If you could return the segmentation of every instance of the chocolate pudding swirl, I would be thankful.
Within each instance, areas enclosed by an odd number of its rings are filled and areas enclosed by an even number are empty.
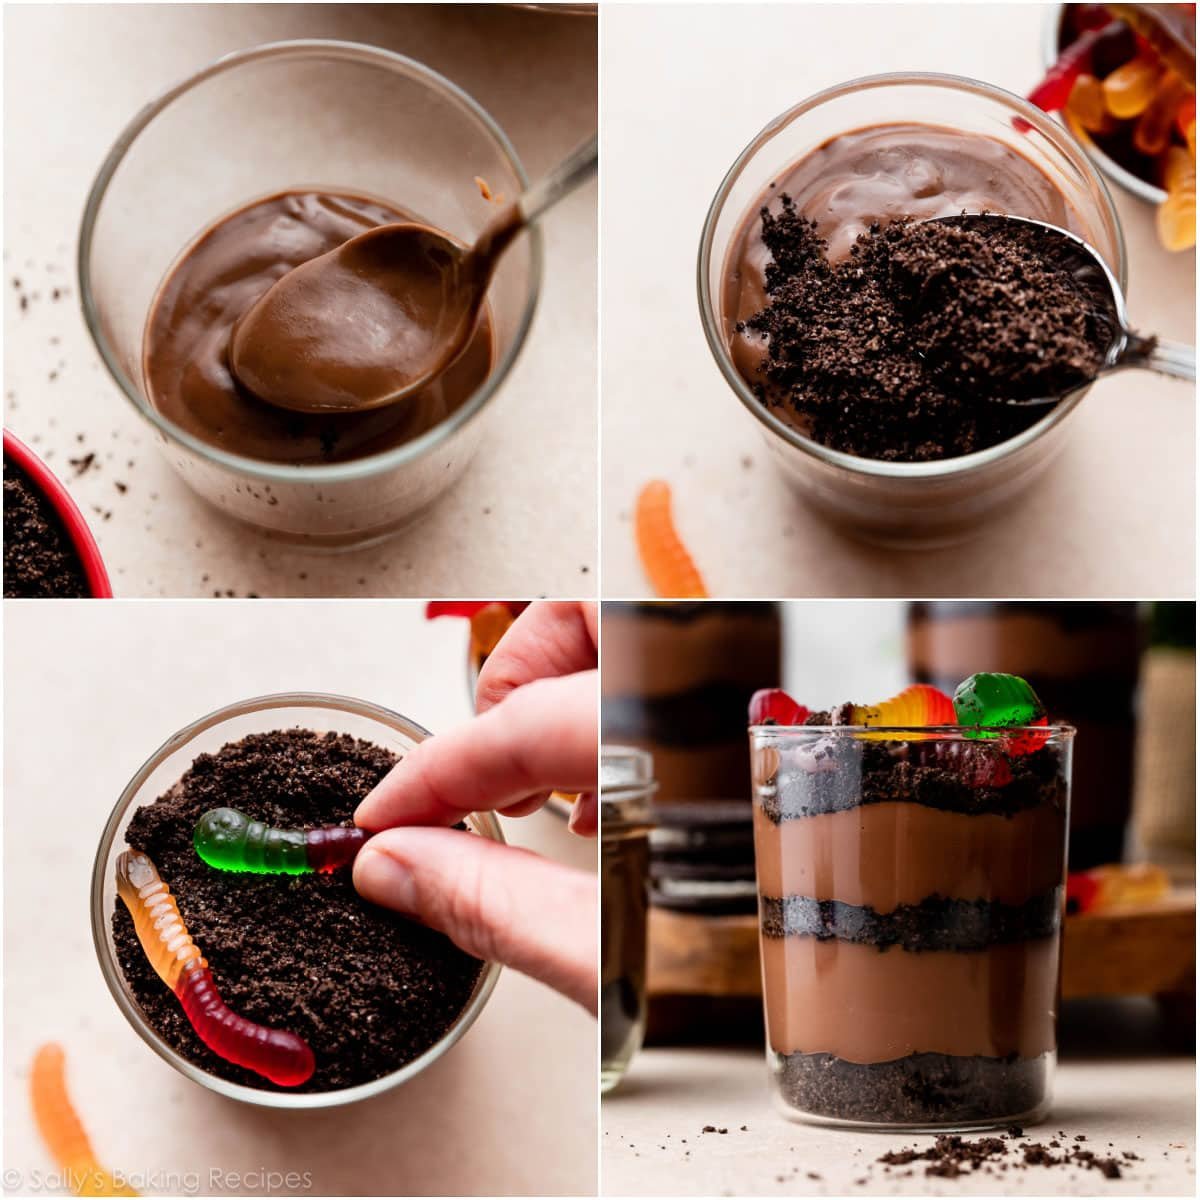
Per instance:
[[[371,411],[312,416],[276,408],[259,400],[233,378],[228,352],[235,323],[276,280],[295,267],[380,224],[413,219],[401,210],[358,195],[316,191],[290,191],[255,201],[212,225],[188,247],[168,273],[150,310],[143,350],[145,381],[150,402],[162,415],[206,443],[235,454],[264,461],[300,465],[344,462],[387,451],[428,431],[460,407],[484,383],[494,364],[494,340],[490,317],[486,310],[467,349],[436,381],[403,402]]]
[[[814,730],[811,738],[787,734],[778,747],[760,746],[755,756],[755,829],[766,1013],[773,1068],[785,1103],[806,1113],[833,1119],[898,1124],[976,1123],[1028,1117],[1045,1101],[1055,1030],[1067,797],[1066,753],[1054,742],[1023,756],[1007,756],[995,742],[868,740]]]

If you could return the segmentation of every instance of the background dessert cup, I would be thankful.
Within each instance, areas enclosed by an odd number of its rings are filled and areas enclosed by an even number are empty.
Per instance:
[[[1042,171],[1061,194],[1084,236],[1101,252],[1124,287],[1126,276],[1125,250],[1117,217],[1103,180],[1069,134],[1023,100],[984,83],[948,75],[890,74],[849,81],[803,101],[768,125],[741,154],[724,179],[711,206],[702,233],[698,269],[701,316],[710,349],[735,394],[762,425],[769,450],[799,494],[832,522],[861,538],[889,545],[930,546],[958,541],[974,532],[980,521],[1017,500],[1062,444],[1065,422],[1087,389],[1077,389],[1029,429],[1001,444],[961,457],[921,463],[869,460],[831,450],[798,432],[757,399],[729,353],[734,317],[725,310],[724,297],[729,258],[747,218],[775,179],[832,137],[872,125],[900,123],[941,126],[998,139],[1016,149]]]
[[[648,836],[655,823],[650,804],[656,789],[650,754],[633,747],[606,745],[601,747],[600,802],[601,949],[600,994],[601,1045],[600,1064],[600,1089],[603,1094],[617,1086],[641,1046],[648,1021],[646,981],[649,852]]]
[[[283,538],[321,547],[361,544],[387,536],[428,506],[462,473],[485,435],[491,400],[521,350],[535,306],[541,275],[541,239],[534,229],[505,255],[488,294],[495,339],[495,365],[481,386],[443,422],[406,443],[368,458],[320,466],[273,464],[229,453],[186,432],[158,412],[148,397],[141,362],[147,316],[161,281],[184,247],[216,220],[253,199],[300,186],[359,193],[392,203],[468,243],[492,215],[473,177],[483,177],[493,192],[512,197],[528,183],[504,132],[472,98],[426,66],[392,52],[361,44],[314,40],[269,44],[229,55],[176,86],[142,110],[120,136],[99,171],[85,209],[79,247],[80,291],[87,326],[113,379],[155,431],[173,466],[198,493],[226,513]]]
[[[1048,1109],[1054,1062],[1073,729],[1062,726],[1003,731],[1003,739],[1030,733],[1041,745],[1020,754],[1005,740],[980,740],[953,726],[912,729],[752,726],[754,811],[767,1043],[774,1098],[787,1115],[817,1122],[920,1129],[980,1129],[1038,1120]]]
[[[497,964],[485,964],[468,1002],[446,1034],[426,1052],[399,1069],[366,1084],[325,1092],[289,1093],[245,1086],[214,1076],[177,1052],[146,1020],[122,973],[112,934],[111,917],[117,902],[114,874],[115,859],[125,847],[125,831],[134,812],[166,792],[201,753],[209,753],[250,734],[291,727],[350,734],[402,755],[428,736],[427,731],[405,717],[364,701],[307,692],[253,698],[210,713],[169,738],[142,766],[123,791],[104,829],[94,864],[91,889],[92,936],[104,979],[123,1014],[147,1044],[184,1076],[224,1096],[264,1106],[293,1109],[331,1107],[376,1095],[407,1081],[441,1057],[470,1028],[488,1000],[501,970]],[[476,814],[467,821],[473,833],[498,841],[505,840],[493,814]]]

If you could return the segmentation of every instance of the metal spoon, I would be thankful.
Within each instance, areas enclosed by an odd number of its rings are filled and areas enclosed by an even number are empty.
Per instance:
[[[978,213],[934,218],[930,220],[966,229],[983,222],[1009,221],[1035,227],[1048,239],[1052,239],[1055,251],[1070,268],[1073,274],[1107,302],[1114,336],[1096,375],[1124,368],[1142,368],[1194,382],[1196,378],[1195,348],[1184,344],[1138,334],[1130,328],[1124,295],[1116,278],[1098,251],[1079,236],[1051,224],[1028,218],[996,213]],[[996,402],[1021,407],[1051,406],[1062,400],[1061,394],[1027,399],[1007,399],[995,396]]]
[[[280,408],[307,413],[355,412],[397,403],[429,384],[461,354],[472,338],[498,259],[522,230],[597,171],[598,142],[595,136],[486,225],[473,246],[464,248],[437,230],[412,221],[379,226],[288,272],[274,283],[236,323],[230,347],[230,364],[236,380],[260,399]]]

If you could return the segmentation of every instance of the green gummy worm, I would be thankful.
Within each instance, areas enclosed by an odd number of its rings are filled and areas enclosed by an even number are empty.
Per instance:
[[[1044,723],[1045,710],[1033,689],[1024,679],[1012,675],[996,673],[980,673],[971,676],[957,687],[953,700],[956,716],[960,724],[968,726],[1001,728]],[[966,736],[989,738],[999,736],[994,733],[977,732]]]
[[[273,828],[234,809],[224,807],[207,811],[198,822],[194,832],[194,846],[199,857],[212,868],[230,871],[270,874],[300,874],[312,871],[308,856],[307,837],[303,831]]]

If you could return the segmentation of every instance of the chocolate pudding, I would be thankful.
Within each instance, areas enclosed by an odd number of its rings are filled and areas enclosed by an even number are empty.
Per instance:
[[[878,313],[879,338],[865,338],[861,351],[838,336],[838,314],[830,315],[831,332],[823,339],[820,321],[786,310],[773,321],[765,319],[786,280],[803,268],[804,255],[792,247],[785,225],[796,225],[837,270],[858,242],[863,253],[880,226],[981,211],[1027,216],[1082,233],[1078,218],[1049,177],[1029,159],[997,138],[916,123],[873,126],[832,138],[774,180],[755,203],[731,241],[724,272],[723,317],[733,364],[758,396],[799,432],[849,454],[906,461],[951,457],[1003,441],[1040,419],[1045,409],[1017,409],[989,401],[980,383],[1003,373],[1006,356],[979,372],[942,379],[918,352],[912,364],[881,362],[874,374],[868,369],[895,323],[895,314]],[[839,384],[829,406],[847,427],[858,424],[865,433],[842,444],[837,422],[816,420],[781,383],[780,360],[792,366],[804,365]],[[997,256],[997,267],[1010,273],[1007,289],[993,288],[999,325],[1008,326],[999,308],[1024,276],[1019,263],[1003,261]],[[896,407],[895,446],[869,432],[890,407]],[[885,276],[880,295],[893,295],[885,280],[894,273],[897,248],[884,247],[875,255]],[[976,314],[966,305],[962,325],[987,326],[989,297],[983,295]],[[946,278],[960,273],[953,246],[938,251],[949,255]],[[970,261],[988,247],[959,247],[970,278]],[[846,334],[863,327],[865,315],[846,314]],[[929,250],[916,247],[905,270],[928,259]],[[837,367],[823,372],[820,355],[824,344]],[[925,417],[930,430],[913,434],[913,417]],[[787,329],[794,329],[798,345],[782,343]],[[944,330],[934,330],[940,344],[953,343]],[[851,409],[860,403],[872,409],[867,417]],[[861,387],[853,373],[863,363]],[[865,297],[850,297],[862,309]]]
[[[351,461],[389,450],[428,431],[460,407],[484,381],[493,367],[495,339],[486,309],[465,351],[438,379],[403,402],[374,410],[313,416],[279,409],[259,399],[235,379],[230,368],[230,346],[236,321],[284,274],[378,225],[413,219],[398,208],[358,195],[316,191],[289,191],[250,203],[214,224],[187,247],[168,273],[152,305],[144,338],[143,357],[147,394],[159,413],[202,441],[227,452],[269,462],[303,465]],[[338,356],[326,348],[326,363]]]
[[[810,716],[811,731],[758,728],[752,733],[761,943],[769,1055],[782,1103],[803,1115],[830,1120],[920,1126],[989,1125],[1037,1115],[1045,1105],[1054,1055],[1070,755],[1069,734],[1055,730],[1044,745],[1025,754],[1008,753],[1002,742],[930,736],[908,740],[829,729],[829,713]]]
[[[365,232],[282,276],[236,323],[229,356],[234,378],[257,397],[284,409],[308,413],[355,412],[404,401],[441,376],[466,348],[475,332],[497,257],[525,226],[518,207],[511,205],[482,232],[476,244],[467,251],[436,230],[418,223],[390,223]]]

